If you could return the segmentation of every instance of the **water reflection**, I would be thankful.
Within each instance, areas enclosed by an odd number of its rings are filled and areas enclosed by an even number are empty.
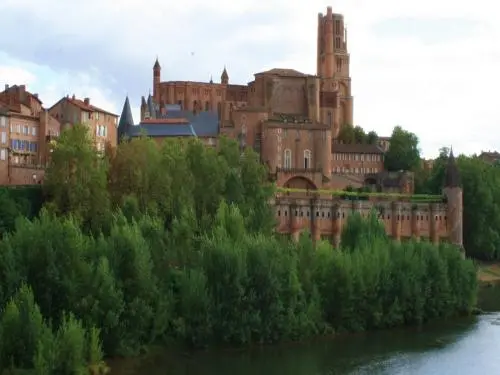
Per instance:
[[[297,345],[288,345],[256,349],[249,351],[211,351],[189,355],[172,353],[158,356],[133,365],[133,361],[122,362],[118,364],[111,363],[114,375],[136,375],[140,374],[161,375],[212,375],[231,374],[248,375],[252,374],[267,375],[331,375],[369,374],[374,375],[449,375],[500,374],[500,361],[496,361],[500,344],[500,313],[491,313],[475,318],[436,322],[421,329],[399,329],[388,331],[343,336],[336,339]],[[500,288],[491,288],[480,296],[485,302],[485,309],[499,311],[500,295]]]

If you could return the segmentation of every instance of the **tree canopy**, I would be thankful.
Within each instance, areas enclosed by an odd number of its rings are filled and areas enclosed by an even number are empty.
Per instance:
[[[394,129],[390,138],[390,142],[389,147],[384,157],[384,166],[387,171],[415,171],[419,169],[421,165],[421,162],[418,137],[415,134],[405,130],[401,126],[396,126]]]
[[[500,168],[484,161],[476,156],[468,157],[461,154],[457,159],[457,164],[461,177],[463,192],[463,218],[464,246],[469,256],[484,260],[500,260]],[[450,150],[446,148],[441,148],[439,157],[434,162],[432,170],[428,172],[427,180],[420,192],[434,194],[440,194],[443,186],[446,165]]]
[[[338,138],[337,139],[342,142],[348,144],[376,144],[378,140],[378,136],[376,132],[372,131],[365,133],[362,127],[358,126],[354,126],[347,124],[340,127]]]

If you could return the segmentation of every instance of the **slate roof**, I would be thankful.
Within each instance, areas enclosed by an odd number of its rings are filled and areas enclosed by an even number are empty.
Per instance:
[[[129,136],[134,137],[141,136],[143,131],[146,136],[153,137],[161,137],[184,136],[197,136],[191,124],[175,124],[153,123],[148,123],[144,124],[135,125],[129,128]]]
[[[146,105],[151,112],[151,118],[140,122],[140,124],[134,125],[128,97],[126,98],[119,124],[119,133],[133,137],[139,136],[144,132],[147,136],[154,137],[188,136],[211,137],[216,137],[219,133],[219,123],[218,114],[213,112],[201,112],[194,114],[190,111],[182,110],[180,105],[176,104],[168,104],[164,106],[166,114],[161,116],[159,107],[154,101],[150,94],[147,100],[141,99],[142,102],[146,101]]]
[[[459,172],[453,152],[453,150],[451,150],[448,159],[448,161],[445,173],[445,182],[444,186],[453,188],[455,187],[459,187],[461,182],[460,180],[460,176]]]
[[[186,111],[185,116],[189,121],[192,125],[197,136],[202,137],[214,137],[218,136],[219,132],[219,123],[218,114],[213,112],[201,112],[195,115],[190,112]]]

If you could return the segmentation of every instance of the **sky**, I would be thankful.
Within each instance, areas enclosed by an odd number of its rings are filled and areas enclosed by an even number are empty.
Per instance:
[[[179,2],[160,0],[85,0],[38,0],[35,7],[32,0],[0,0],[0,85],[26,84],[29,92],[38,93],[47,108],[66,94],[92,98],[90,103],[119,114],[127,94],[133,107],[134,118],[138,123],[140,98],[152,90],[152,67],[157,56],[162,66],[162,80],[183,80],[208,81],[211,75],[218,83],[223,67],[227,67],[231,83],[245,84],[253,79],[253,74],[271,68],[291,68],[311,74],[316,74],[316,48],[317,14],[332,5],[334,13],[343,13],[348,31],[348,46],[351,57],[352,92],[354,96],[354,122],[368,131],[374,130],[380,135],[389,136],[396,124],[418,135],[423,156],[429,158],[437,156],[441,147],[452,147],[456,153],[472,154],[500,148],[500,111],[498,89],[500,85],[500,25],[494,1],[422,0],[418,1],[374,0],[269,0],[261,2],[246,0],[186,0]]]

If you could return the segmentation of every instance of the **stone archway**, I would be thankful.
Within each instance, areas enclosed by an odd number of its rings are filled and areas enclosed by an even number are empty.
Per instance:
[[[369,176],[371,177],[367,177],[364,181],[364,187],[370,188],[372,190],[370,191],[376,192],[377,190],[378,182],[376,178],[377,177]]]
[[[308,192],[313,192],[317,190],[317,188],[313,181],[308,178],[301,176],[294,176],[286,181],[283,186],[284,188],[295,189],[305,190],[305,192],[293,192],[287,193],[287,195],[294,196],[298,196],[302,195],[302,196]]]

